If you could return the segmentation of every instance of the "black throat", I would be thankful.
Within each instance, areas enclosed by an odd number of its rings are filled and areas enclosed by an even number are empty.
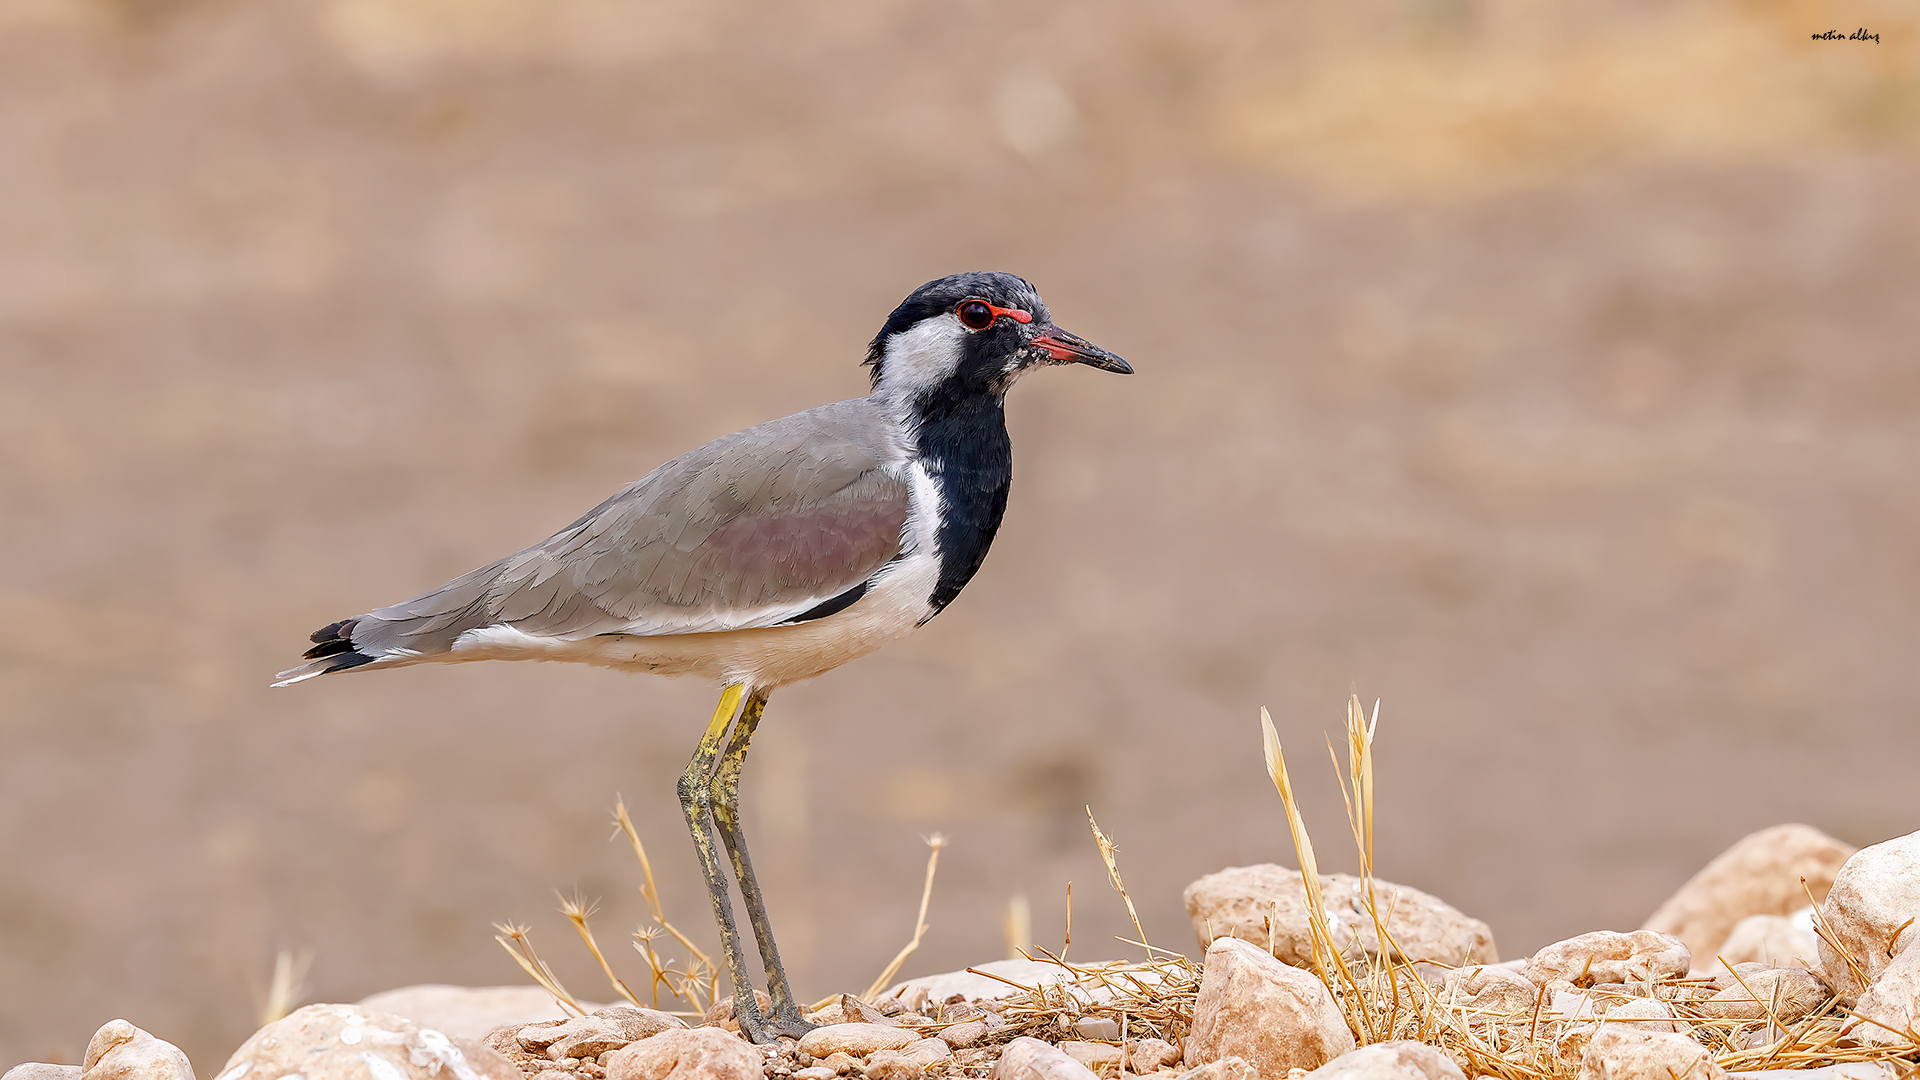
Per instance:
[[[942,519],[938,537],[941,573],[929,601],[935,615],[952,601],[980,568],[1003,517],[1011,484],[1011,442],[1006,428],[1002,399],[998,393],[972,393],[950,396],[936,391],[916,401],[918,447],[923,463],[939,495]]]

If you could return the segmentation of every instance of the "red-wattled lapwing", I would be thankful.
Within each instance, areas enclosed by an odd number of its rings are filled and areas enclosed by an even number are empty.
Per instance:
[[[942,278],[918,288],[894,310],[869,346],[870,397],[826,405],[729,435],[663,464],[550,538],[409,601],[332,624],[314,633],[307,663],[280,674],[280,686],[331,673],[486,659],[571,661],[667,675],[701,674],[722,684],[721,700],[678,786],[724,945],[738,1021],[756,1043],[807,1030],[784,973],[739,823],[737,785],[749,744],[772,690],[831,670],[906,635],[941,611],[978,571],[1004,514],[1011,478],[1011,445],[1002,410],[1005,392],[1027,369],[1076,362],[1127,375],[1125,360],[1055,326],[1031,284],[1006,273],[964,273]],[[757,1008],[712,831],[715,824],[732,863],[767,976],[772,1016]]]

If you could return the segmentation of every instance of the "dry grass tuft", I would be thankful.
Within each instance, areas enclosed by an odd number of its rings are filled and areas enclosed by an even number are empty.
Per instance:
[[[1810,1069],[1845,1063],[1884,1063],[1902,1080],[1920,1076],[1920,1037],[1908,1030],[1893,1045],[1866,1045],[1855,1035],[1870,1021],[1831,1001],[1795,1024],[1784,1024],[1767,1004],[1765,1019],[1738,1020],[1706,1015],[1704,1004],[1717,988],[1711,979],[1664,979],[1634,987],[1597,985],[1574,998],[1541,990],[1528,1008],[1511,1011],[1472,1006],[1444,977],[1448,967],[1407,956],[1392,936],[1393,910],[1381,906],[1375,883],[1375,743],[1379,705],[1368,715],[1355,695],[1347,702],[1345,766],[1329,740],[1350,832],[1360,860],[1361,898],[1380,946],[1373,953],[1337,938],[1322,894],[1315,850],[1289,777],[1284,753],[1269,712],[1260,710],[1266,767],[1285,810],[1309,908],[1312,969],[1333,998],[1359,1045],[1406,1039],[1429,1043],[1451,1056],[1469,1076],[1517,1080],[1571,1080],[1580,1070],[1580,1053],[1599,1018],[1615,1005],[1648,996],[1669,1004],[1678,1023],[1728,1072]],[[1058,954],[1026,944],[1024,899],[1010,908],[1008,935],[1018,956],[1059,966],[1060,980],[1030,987],[974,968],[968,971],[1010,984],[1017,992],[990,1005],[1007,1021],[989,1039],[1000,1044],[1019,1036],[1125,1043],[1150,1036],[1177,1043],[1189,1034],[1202,971],[1186,956],[1149,944],[1119,867],[1117,847],[1088,809],[1090,831],[1139,939],[1119,939],[1146,952],[1142,961],[1071,964],[1072,887],[1066,888],[1066,932]],[[622,802],[614,814],[640,862],[651,923],[634,933],[634,945],[651,970],[649,1001],[658,1008],[661,988],[690,1007],[682,1015],[703,1013],[719,996],[718,969],[665,916],[647,855]],[[928,932],[927,915],[944,836],[928,837],[929,855],[913,936],[861,996],[870,1000],[881,994]],[[574,1013],[586,1011],[536,955],[525,927],[501,924],[499,940],[530,977]],[[639,1005],[639,996],[615,972],[590,931],[591,904],[563,897],[561,909],[618,996]],[[662,958],[654,943],[669,937],[687,951],[683,967]],[[274,986],[299,982],[290,958],[283,954]],[[946,1021],[915,1023],[924,1035],[936,1033]],[[1838,945],[1823,919],[1815,927],[1829,945]]]
[[[1369,718],[1356,696],[1349,699],[1347,722],[1347,763],[1340,785],[1361,867],[1362,901],[1372,918],[1381,950],[1352,959],[1357,950],[1332,938],[1310,837],[1289,780],[1283,753],[1268,712],[1261,712],[1267,768],[1285,807],[1310,907],[1314,970],[1333,997],[1360,1045],[1403,1038],[1429,1043],[1449,1054],[1469,1076],[1490,1076],[1510,1080],[1562,1080],[1579,1074],[1581,1033],[1593,1030],[1594,1017],[1569,1018],[1555,1011],[1551,993],[1542,990],[1530,1011],[1508,1012],[1472,1008],[1421,972],[1444,969],[1444,965],[1420,964],[1406,957],[1390,935],[1392,911],[1381,910],[1374,887],[1373,831],[1374,743],[1379,706]],[[1914,1075],[1920,1045],[1911,1032],[1899,1033],[1907,1041],[1889,1046],[1865,1046],[1849,1036],[1866,1020],[1831,1001],[1793,1026],[1781,1024],[1769,1008],[1766,1020],[1733,1020],[1706,1016],[1699,1005],[1716,989],[1709,979],[1664,979],[1629,993],[1625,987],[1594,987],[1581,1000],[1597,1014],[1637,996],[1651,996],[1672,1006],[1679,1022],[1728,1071],[1814,1068],[1857,1061],[1890,1064],[1903,1079]],[[1832,943],[1832,935],[1823,924],[1817,928]]]

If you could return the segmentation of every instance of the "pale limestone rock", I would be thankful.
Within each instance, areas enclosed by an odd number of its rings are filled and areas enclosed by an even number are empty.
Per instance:
[[[612,1052],[605,1057],[606,1080],[761,1080],[763,1062],[761,1053],[746,1040],[717,1026],[664,1031]]]
[[[1184,892],[1185,904],[1202,949],[1221,937],[1236,937],[1269,948],[1274,956],[1294,966],[1310,966],[1312,950],[1305,894],[1300,872],[1272,864],[1225,869],[1195,881]],[[1492,931],[1484,922],[1467,916],[1428,893],[1375,879],[1376,904],[1391,936],[1411,961],[1431,961],[1451,966],[1498,961]],[[1373,918],[1362,901],[1361,880],[1348,874],[1321,876],[1321,890],[1335,940],[1350,960],[1379,952],[1379,944]]]
[[[0,1074],[0,1080],[79,1080],[82,1070],[81,1066],[36,1062],[30,1062],[17,1065]]]
[[[1581,1058],[1579,1080],[1724,1080],[1727,1074],[1713,1061],[1706,1047],[1685,1035],[1634,1031],[1623,1025],[1607,1024],[1592,1036]]]
[[[1261,1077],[1281,1077],[1294,1067],[1313,1069],[1354,1048],[1354,1037],[1328,991],[1312,973],[1283,963],[1258,947],[1239,939],[1222,937],[1208,948],[1183,1061],[1193,1067],[1231,1055],[1245,1059]]]
[[[1176,1080],[1257,1080],[1258,1076],[1252,1065],[1243,1059],[1236,1056],[1228,1056],[1193,1068],[1178,1074]]]
[[[1095,1072],[1117,1071],[1122,1057],[1121,1047],[1105,1043],[1074,1040],[1064,1040],[1056,1044],[1060,1050]]]
[[[1650,998],[1638,998],[1616,1003],[1604,1003],[1596,1011],[1592,997],[1586,997],[1572,1012],[1576,1020],[1559,1025],[1554,1047],[1560,1058],[1571,1066],[1583,1062],[1586,1049],[1600,1032],[1609,1028],[1652,1034],[1673,1034],[1683,1030],[1672,1007],[1665,1002]],[[1556,995],[1557,1004],[1566,1005],[1565,995]]]
[[[817,1059],[818,1064],[827,1068],[838,1075],[845,1075],[859,1067],[859,1060],[844,1051],[836,1051],[823,1058]]]
[[[1774,967],[1796,964],[1811,969],[1820,968],[1818,935],[1813,928],[1813,908],[1805,907],[1790,915],[1752,915],[1736,924],[1718,951],[1717,958],[1695,954],[1696,971],[1702,968],[1714,974],[1724,970],[1718,961],[1731,965],[1755,962]]]
[[[1676,1013],[1669,1003],[1652,998],[1637,998],[1611,1006],[1602,1015],[1601,1024],[1621,1024],[1637,1031],[1664,1033],[1677,1033],[1683,1031],[1683,1026],[1677,1022]]]
[[[1835,939],[1832,945],[1823,937],[1820,942],[1822,973],[1844,1002],[1854,1001],[1920,934],[1920,850],[1920,831],[1859,850],[1840,870],[1822,907],[1823,920]],[[1837,944],[1844,954],[1834,951]]]
[[[1785,1025],[1791,1025],[1808,1016],[1830,998],[1831,992],[1822,979],[1806,969],[1798,967],[1770,967],[1754,969],[1744,963],[1735,967],[1736,980],[1731,974],[1715,993],[1697,1006],[1703,1016],[1722,1019],[1757,1020],[1770,1017]]]
[[[1156,1038],[1141,1039],[1132,1046],[1128,1059],[1131,1070],[1137,1074],[1152,1073],[1163,1067],[1174,1066],[1180,1062],[1181,1050],[1169,1042]]]
[[[1062,1051],[1037,1039],[1021,1036],[1009,1042],[991,1071],[989,1080],[1095,1080],[1096,1074]]]
[[[990,1001],[1021,993],[1023,989],[1073,980],[1075,976],[1057,963],[1011,958],[972,965],[973,969],[920,977],[895,984],[875,1002],[883,1007],[893,1001],[910,1002],[922,997],[929,1002],[944,1002],[957,993],[969,1001]],[[1156,971],[1120,961],[1076,963],[1073,967],[1091,969],[1108,968],[1129,969],[1129,977],[1153,984],[1163,977]],[[1113,990],[1096,980],[1087,980],[1086,985],[1075,992],[1101,1001],[1112,996]],[[973,971],[991,973],[991,977]]]
[[[1103,1041],[1118,1040],[1120,1036],[1120,1029],[1117,1021],[1110,1017],[1096,1016],[1084,1016],[1075,1019],[1071,1025],[1073,1030],[1082,1040]]]
[[[838,1074],[835,1069],[823,1066],[815,1065],[797,1070],[791,1074],[793,1080],[833,1080]]]
[[[1436,1048],[1417,1041],[1397,1040],[1374,1044],[1353,1050],[1306,1074],[1315,1080],[1466,1080],[1463,1071],[1452,1059]]]
[[[887,999],[888,1008],[883,1009],[852,994],[840,994],[838,1001],[847,1022],[854,1022],[899,1026],[901,1022],[898,1017],[904,1010],[901,997]],[[912,997],[924,998],[925,994],[913,994]]]
[[[512,1024],[524,1025],[543,1021],[564,1020],[569,1016],[543,988],[524,986],[466,987],[441,984],[423,984],[384,991],[368,996],[355,1004],[366,1010],[400,1016],[452,1036],[481,1039],[497,1027]]]
[[[883,1024],[851,1022],[815,1028],[800,1039],[798,1049],[802,1053],[821,1058],[836,1052],[844,1052],[856,1057],[864,1057],[878,1050],[900,1050],[917,1041],[918,1035],[910,1030]]]
[[[869,1080],[914,1080],[925,1075],[925,1064],[911,1057],[903,1051],[879,1050],[869,1056],[863,1070],[864,1076]]]
[[[867,1080],[912,1080],[925,1074],[928,1069],[937,1063],[952,1060],[952,1049],[939,1038],[927,1038],[911,1044],[902,1050],[877,1050],[868,1056],[864,1070]]]
[[[688,1027],[682,1019],[661,1011],[622,1004],[603,1007],[586,1016],[525,1026],[518,1030],[516,1037],[520,1049],[544,1053],[550,1060],[591,1059],[662,1031]]]
[[[1663,976],[1680,977],[1689,973],[1691,957],[1684,943],[1664,933],[1643,930],[1634,932],[1596,931],[1558,942],[1539,950],[1528,962],[1523,973],[1534,985],[1559,989],[1568,986],[1584,988],[1602,984],[1631,982],[1646,983]]]
[[[973,1046],[988,1034],[989,1026],[984,1020],[970,1020],[948,1026],[937,1036],[951,1047],[956,1049]]]
[[[1515,1018],[1531,1016],[1542,990],[1519,972],[1506,967],[1477,965],[1451,971],[1442,979],[1439,989],[1440,1000],[1449,1006],[1463,1008],[1486,1018]]]
[[[1920,1030],[1920,949],[1904,949],[1880,971],[1867,991],[1859,997],[1855,1010],[1866,1021],[1854,1028],[1853,1035],[1870,1044],[1884,1045],[1914,1041],[1916,1030]]]
[[[195,1080],[195,1075],[186,1054],[172,1044],[157,1038],[123,1019],[115,1019],[98,1029],[87,1046],[82,1063],[82,1080]]]
[[[1765,829],[1743,838],[1714,859],[1687,882],[1648,919],[1643,929],[1669,934],[1684,942],[1692,956],[1707,960],[1720,951],[1734,925],[1751,914],[1786,915],[1808,904],[1808,891],[1816,903],[1824,897],[1841,865],[1855,852],[1853,848],[1807,825],[1789,824]]]
[[[451,1036],[401,1017],[341,1004],[316,1004],[305,1007],[256,1031],[232,1056],[215,1080],[276,1080],[294,1073],[306,1080],[460,1080],[522,1080],[516,1065],[484,1044],[458,1036]]]

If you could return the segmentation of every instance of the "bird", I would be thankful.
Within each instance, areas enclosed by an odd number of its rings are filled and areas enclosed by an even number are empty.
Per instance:
[[[329,624],[312,634],[304,663],[279,674],[275,687],[336,675],[425,664],[487,660],[566,661],[669,676],[698,675],[718,683],[722,696],[676,788],[720,932],[738,1025],[757,1044],[809,1031],[782,965],[739,819],[738,784],[753,735],[773,690],[815,677],[908,635],[945,609],[979,570],[1005,513],[1012,475],[1012,447],[1004,416],[1004,394],[1022,375],[1039,367],[1078,364],[1124,375],[1134,371],[1123,358],[1057,326],[1033,284],[1008,272],[967,272],[935,279],[914,290],[891,312],[866,350],[870,394],[750,427],[680,455],[625,487],[547,539],[406,601]],[[769,1009],[756,1002],[721,860],[713,842],[716,830],[739,888],[767,981]]]

